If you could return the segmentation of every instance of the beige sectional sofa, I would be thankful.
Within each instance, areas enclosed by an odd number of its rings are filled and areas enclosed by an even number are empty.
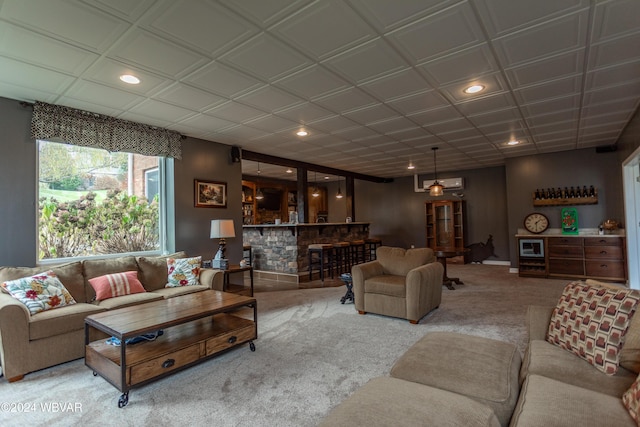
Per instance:
[[[623,394],[632,386],[640,371],[640,314],[635,315],[630,322],[621,352],[619,369],[615,375],[608,375],[595,368],[591,363],[547,341],[546,336],[554,307],[531,306],[527,314],[529,341],[523,360],[513,344],[449,332],[429,333],[408,350],[395,364],[388,377],[375,378],[366,384],[332,410],[322,422],[322,426],[342,426],[365,425],[371,426],[402,425],[551,427],[556,426],[600,427],[605,426],[632,427],[637,425],[622,401]]]
[[[0,364],[4,375],[10,382],[20,380],[27,373],[72,360],[84,357],[84,319],[88,315],[112,309],[124,307],[209,289],[223,290],[223,271],[210,269],[200,270],[199,285],[165,288],[168,279],[167,257],[184,258],[187,254],[180,252],[171,255],[154,257],[142,257],[126,256],[103,259],[90,259],[49,267],[0,267],[0,283],[29,276],[51,269],[55,273],[77,303],[31,315],[26,306],[9,294],[0,292]],[[95,292],[88,279],[119,272],[138,271],[138,278],[147,292],[120,296],[94,302]]]

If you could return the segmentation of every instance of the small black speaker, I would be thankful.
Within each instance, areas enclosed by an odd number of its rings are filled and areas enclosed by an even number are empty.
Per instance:
[[[239,163],[241,160],[241,151],[240,147],[236,146],[232,146],[231,149],[231,162],[234,163]]]
[[[615,144],[610,144],[612,145],[607,145],[597,146],[596,149],[596,153],[602,153],[615,152],[617,149],[617,145]]]

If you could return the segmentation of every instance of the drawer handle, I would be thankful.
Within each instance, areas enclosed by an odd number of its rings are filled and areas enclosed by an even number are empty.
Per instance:
[[[235,343],[237,341],[237,337],[236,336],[232,336],[228,339],[228,343],[231,344]]]
[[[606,264],[601,264],[600,267],[602,268],[606,268],[609,266]]]
[[[604,250],[599,253],[602,255],[606,255],[607,253],[608,252]]]
[[[602,239],[598,242],[601,243],[606,243],[606,240],[604,239]]]
[[[168,359],[162,363],[162,368],[168,368],[172,367],[175,363],[175,360],[173,359]]]

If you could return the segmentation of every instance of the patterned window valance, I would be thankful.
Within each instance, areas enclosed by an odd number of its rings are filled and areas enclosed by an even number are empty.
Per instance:
[[[174,131],[119,119],[104,115],[41,102],[34,103],[31,127],[31,138],[45,140],[58,139],[70,144],[93,147],[102,148],[112,152],[127,152],[153,156],[172,157],[181,160],[181,135]]]

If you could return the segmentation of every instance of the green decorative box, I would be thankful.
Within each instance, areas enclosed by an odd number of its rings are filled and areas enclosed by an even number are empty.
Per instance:
[[[562,234],[569,235],[579,235],[578,214],[576,208],[563,208],[561,214]]]

